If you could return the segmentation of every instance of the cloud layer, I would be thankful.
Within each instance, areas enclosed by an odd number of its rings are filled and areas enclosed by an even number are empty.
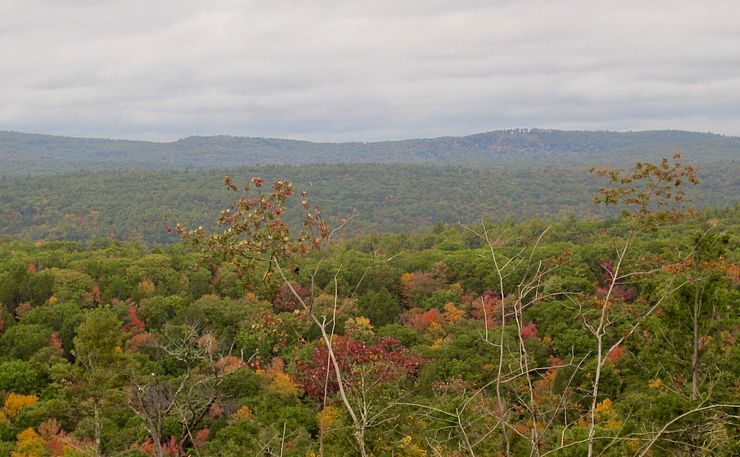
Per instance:
[[[397,1],[282,0],[278,1],[0,0],[0,129],[75,135],[165,140],[197,134],[272,136],[321,140],[373,140],[469,133],[511,127],[533,127],[631,130],[672,128],[740,135],[740,4],[736,1],[695,2],[671,1],[465,1],[417,0]]]

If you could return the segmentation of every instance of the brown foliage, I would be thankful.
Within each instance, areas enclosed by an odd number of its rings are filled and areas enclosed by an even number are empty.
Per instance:
[[[278,292],[272,302],[274,311],[277,313],[282,312],[292,312],[301,307],[299,299],[295,295],[293,291],[305,301],[309,299],[309,290],[297,283],[293,282],[290,283],[284,282],[281,286]]]
[[[673,161],[664,158],[659,165],[638,162],[631,171],[623,171],[607,168],[592,168],[591,172],[604,177],[608,177],[615,187],[609,188],[600,188],[598,196],[594,198],[594,203],[608,205],[623,205],[623,216],[633,218],[642,225],[650,226],[663,221],[675,221],[681,218],[684,214],[681,207],[685,200],[685,193],[682,186],[686,183],[693,185],[700,183],[693,167],[680,163],[681,153],[673,155]]]

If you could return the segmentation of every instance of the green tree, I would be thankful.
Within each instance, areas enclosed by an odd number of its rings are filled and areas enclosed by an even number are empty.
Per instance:
[[[22,323],[11,327],[0,337],[0,347],[4,348],[4,353],[19,359],[28,359],[36,352],[48,345],[52,330],[46,326],[35,324],[24,324]]]
[[[48,375],[42,367],[36,364],[20,360],[11,361],[0,363],[0,391],[20,393],[22,394],[39,393],[49,382]]]
[[[121,328],[121,323],[113,312],[107,307],[100,307],[87,312],[84,316],[83,321],[77,328],[74,340],[74,354],[78,362],[86,367],[95,368],[105,368],[121,360],[121,348],[123,336]]]
[[[87,312],[77,330],[74,340],[74,354],[77,364],[81,369],[78,375],[78,384],[71,387],[75,392],[79,407],[92,419],[92,433],[95,443],[96,455],[100,456],[104,453],[103,426],[107,419],[104,415],[104,410],[109,406],[120,407],[122,394],[119,388],[122,384],[123,365],[125,358],[121,348],[123,337],[121,323],[109,307],[99,307]]]
[[[383,288],[379,290],[369,292],[361,297],[358,302],[358,306],[361,314],[369,318],[373,325],[377,328],[396,322],[397,319],[401,312],[401,308],[397,300],[387,289]]]

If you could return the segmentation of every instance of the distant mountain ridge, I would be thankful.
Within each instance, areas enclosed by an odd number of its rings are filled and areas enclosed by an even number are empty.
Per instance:
[[[396,163],[453,164],[489,167],[526,168],[548,166],[625,165],[641,160],[654,160],[682,150],[686,155],[686,160],[696,163],[737,162],[740,158],[740,137],[672,130],[628,132],[596,131],[571,131],[536,129],[510,129],[457,137],[449,136],[436,138],[373,142],[322,143],[288,139],[224,136],[194,136],[171,142],[159,142],[68,137],[0,131],[0,176],[45,175],[81,171],[102,171],[126,169],[210,169],[262,164]]]

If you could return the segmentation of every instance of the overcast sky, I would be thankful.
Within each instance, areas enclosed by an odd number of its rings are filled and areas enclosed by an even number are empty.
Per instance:
[[[364,0],[360,1],[70,0],[0,0],[0,129],[82,136],[169,140],[191,135],[221,134],[284,137],[317,140],[376,140],[465,134],[512,127],[631,130],[672,128],[740,135],[740,1],[520,1]]]

